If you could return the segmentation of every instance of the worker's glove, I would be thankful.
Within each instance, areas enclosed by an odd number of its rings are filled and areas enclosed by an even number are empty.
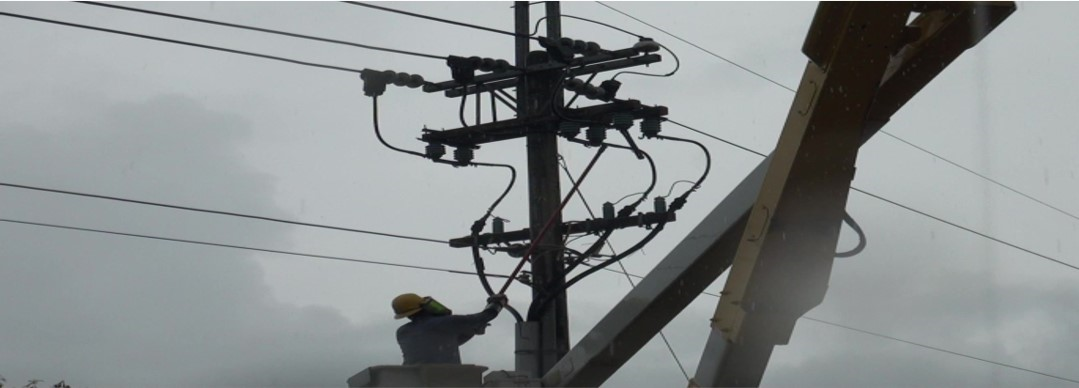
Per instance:
[[[504,306],[508,305],[508,298],[503,294],[498,294],[490,296],[487,300],[488,304],[485,309],[491,310],[495,310],[496,312],[500,312]]]

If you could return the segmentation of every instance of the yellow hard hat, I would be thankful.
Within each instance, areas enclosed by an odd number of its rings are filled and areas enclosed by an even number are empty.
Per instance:
[[[414,293],[405,293],[394,298],[392,302],[392,306],[395,313],[394,319],[399,319],[413,315],[421,311],[424,300],[424,298]]]

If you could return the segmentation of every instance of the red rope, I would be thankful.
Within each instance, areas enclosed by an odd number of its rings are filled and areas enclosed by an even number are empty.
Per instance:
[[[525,262],[527,262],[534,251],[547,232],[561,213],[564,208],[572,198],[593,167],[608,146],[602,145],[572,188],[561,202],[558,209],[548,220],[537,236],[535,240],[533,240],[525,254],[514,270],[509,276],[505,283],[497,294],[504,294],[522,268]]]

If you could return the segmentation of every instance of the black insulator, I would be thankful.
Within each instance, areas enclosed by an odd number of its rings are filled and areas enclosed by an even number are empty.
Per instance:
[[[478,67],[480,71],[490,72],[494,70],[496,65],[496,61],[491,58],[483,58],[480,63]]]
[[[586,84],[581,92],[581,94],[590,99],[597,99],[603,96],[605,92],[602,88],[592,85]]]
[[[645,53],[655,52],[660,50],[661,46],[650,38],[642,38],[632,47],[636,50],[640,52]]]
[[[495,217],[492,221],[492,232],[495,234],[499,234],[504,233],[505,229],[505,219],[499,217]]]
[[[406,86],[410,88],[419,88],[425,84],[425,80],[422,76],[415,74],[410,76]]]
[[[606,80],[601,83],[600,86],[604,91],[604,94],[600,98],[606,101],[612,100],[615,96],[621,85],[621,82],[614,80]]]
[[[559,38],[559,42],[558,40],[559,45],[563,46],[567,48],[572,48],[574,41],[573,39],[567,37]]]
[[[435,160],[439,159],[446,154],[446,149],[445,145],[438,143],[428,143],[425,148],[425,155],[429,158]]]
[[[661,120],[657,118],[647,118],[641,121],[640,129],[643,136],[647,138],[652,138],[658,135],[661,130]]]
[[[411,75],[407,73],[402,72],[400,73],[396,73],[393,78],[393,84],[396,86],[407,86],[410,81]]]
[[[583,90],[581,89],[587,85],[582,80],[575,78],[569,78],[565,83],[565,89],[570,91],[579,92]]]
[[[654,209],[655,213],[665,213],[667,210],[667,205],[664,197],[658,196],[654,200]]]
[[[384,76],[383,72],[367,69],[363,69],[360,74],[360,78],[364,81],[364,95],[373,97],[382,95],[385,92],[388,81]]]
[[[581,130],[581,125],[577,123],[569,121],[562,121],[559,126],[559,135],[568,138],[573,138],[579,135]]]
[[[508,61],[501,59],[499,59],[495,61],[495,65],[494,72],[497,73],[501,73],[506,71],[510,69],[512,67],[511,66]]]
[[[622,130],[627,129],[633,126],[634,118],[631,114],[627,113],[615,113],[612,117],[612,125],[616,128]]]
[[[599,125],[593,125],[588,128],[586,132],[586,137],[589,142],[594,145],[597,145],[603,142],[606,138],[606,127]]]
[[[600,53],[602,50],[601,46],[598,43],[594,42],[587,42],[587,45],[586,54],[592,55]]]
[[[572,46],[572,50],[576,53],[582,53],[582,54],[586,52],[588,48],[588,43],[582,40],[574,40]]]
[[[476,67],[479,65],[472,60],[472,58],[480,59],[477,57],[468,58],[455,56],[449,56],[447,59],[447,64],[451,70],[451,76],[453,80],[462,83],[470,82],[474,79]]]
[[[610,202],[605,202],[602,206],[602,213],[604,219],[613,219],[615,216],[615,211],[614,204]]]
[[[471,162],[474,156],[474,152],[472,148],[466,146],[464,147],[456,147],[454,151],[454,158],[456,162],[463,165],[467,164]]]

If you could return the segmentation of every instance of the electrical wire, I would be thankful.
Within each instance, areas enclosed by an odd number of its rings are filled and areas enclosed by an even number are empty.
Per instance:
[[[174,242],[262,252],[329,260],[379,265],[474,276],[475,273],[450,269],[402,264],[370,260],[276,250],[192,240],[171,238],[103,230],[0,218],[1,222],[67,230],[87,232]],[[902,339],[895,337],[806,316],[800,318],[815,322],[876,337],[899,342],[957,356],[984,362],[1011,369],[1023,371],[1073,383],[1079,383],[1079,381],[1030,369],[994,361],[949,350]],[[643,280],[642,276],[626,272],[624,275]],[[506,275],[488,274],[488,276],[510,278]],[[719,298],[718,294],[702,292],[703,294]],[[618,273],[618,271],[607,269],[611,272]]]
[[[443,272],[466,275],[474,275],[476,273],[442,268],[411,265],[362,259],[357,259],[344,257],[312,254],[235,245],[209,242],[195,240],[164,237],[87,228],[37,222],[0,218],[0,222],[69,230],[113,235],[182,243],[237,249],[320,259],[380,265],[423,270]],[[489,274],[489,276],[509,278],[505,275]]]
[[[471,249],[477,276],[484,290],[488,296],[494,295],[493,289],[490,284],[486,274],[483,259],[479,252],[478,235],[495,209],[504,199],[512,189],[515,183],[517,174],[513,166],[506,164],[475,162],[468,162],[467,165],[493,167],[500,167],[509,169],[511,178],[506,188],[487,210],[484,216],[473,223],[471,232],[472,240]],[[416,152],[393,147],[382,137],[379,124],[377,96],[372,96],[373,127],[377,138],[386,147],[399,152],[427,159],[426,155]],[[524,319],[517,310],[507,305],[506,307],[519,323]],[[507,278],[507,284],[499,294],[504,294],[505,290],[517,274],[515,273]],[[459,166],[457,163],[435,159],[430,159],[435,162]]]
[[[476,29],[505,35],[522,38],[526,38],[540,40],[527,35],[477,25],[468,23],[461,22],[400,10],[395,9],[362,2],[352,1],[342,1],[342,3],[374,9],[429,20],[458,26]]]
[[[467,123],[465,117],[465,111],[467,100],[468,94],[462,94],[460,100],[459,113],[458,111],[459,120],[462,125],[462,127],[466,128],[471,127]]]
[[[646,39],[646,37],[609,24],[586,18],[566,14],[562,14],[561,17],[580,20],[593,23],[613,29],[636,37],[639,39]],[[539,30],[539,27],[542,21],[547,19],[547,16],[543,16],[537,20],[532,31],[528,36],[533,36],[537,34]]]
[[[249,30],[316,41],[344,45],[373,50],[440,60],[446,60],[449,56],[441,56],[382,47],[352,42],[312,36],[272,29],[249,26],[180,15],[170,13],[148,10],[98,2],[90,1],[77,1],[77,3],[126,11],[153,15],[220,26]]]
[[[706,162],[705,164],[705,168],[701,176],[694,184],[682,197],[686,197],[691,192],[698,190],[709,174],[711,169],[711,155],[706,146],[694,140],[657,134],[653,136],[658,139],[682,142],[694,145],[700,148],[705,157]]]
[[[285,62],[295,64],[313,67],[355,73],[359,74],[363,70],[357,69],[316,63],[303,61],[282,57],[263,54],[208,45],[153,36],[86,25],[66,22],[5,12],[0,12],[0,16],[4,16],[40,22],[98,31],[139,38],[194,47],[242,55]]]
[[[674,121],[675,120],[666,119],[666,121],[684,128],[697,133],[713,139],[720,141],[729,145],[740,149],[747,152],[757,155],[761,157],[766,157],[767,155],[746,147],[740,145],[727,140],[697,129],[691,127],[687,125]]]
[[[932,215],[928,213],[924,212],[858,188],[852,185],[850,189],[893,205],[937,221],[963,230],[982,237],[1050,261],[1070,268],[1079,270],[1079,266],[1077,266],[1031,250],[972,229],[960,225]],[[767,156],[761,153],[712,135],[708,135],[704,132],[688,126],[670,120],[666,120],[685,128],[698,133],[705,134],[710,137],[762,157]]]
[[[877,199],[937,221],[954,227],[996,242],[1041,258],[1073,269],[1079,270],[1079,266],[1074,265],[1014,244],[988,235],[930,214],[913,208],[853,186],[852,185],[851,190],[859,192],[863,194]]]
[[[1059,208],[980,173],[935,153],[882,129],[879,132],[884,134],[920,151],[943,161],[996,185],[1069,217],[1075,220],[1079,220],[1079,216]],[[739,68],[792,93],[796,93],[796,90],[792,88],[719,55],[689,41],[631,15],[601,1],[595,1],[601,5],[623,15],[659,31]],[[763,156],[765,155],[746,149],[746,150]],[[733,144],[721,139],[715,138],[729,144]],[[703,135],[713,137],[710,135],[702,132]],[[743,146],[734,146],[745,149]]]
[[[679,369],[689,382],[690,378],[686,370],[663,331],[660,329],[659,334]],[[563,157],[559,154],[558,156],[561,168],[571,183],[575,184],[575,179],[565,163]],[[579,189],[577,192],[578,196],[591,218],[595,219],[596,216],[582,192]],[[624,274],[632,289],[636,287],[635,283],[622,262],[618,262],[622,274]],[[610,250],[614,256],[619,255],[611,243],[608,239],[605,244]],[[581,252],[576,252],[580,258],[584,256]],[[586,258],[579,260],[582,264],[588,259]]]
[[[665,226],[668,221],[664,218],[660,220],[646,236],[628,249],[606,261],[588,269],[560,285],[553,290],[546,290],[540,298],[535,298],[528,311],[528,316],[532,319],[542,313],[552,300],[576,283],[596,272],[631,255],[649,243]],[[693,187],[685,192],[673,201],[668,208],[668,212],[676,212],[682,208],[690,194],[694,192],[707,177],[710,170],[710,154],[704,146],[698,142],[683,139],[664,137],[666,140],[683,141],[694,143],[702,149],[707,159],[707,165],[703,174],[695,183]],[[640,200],[635,205],[640,203]]]
[[[674,189],[677,184],[682,183],[694,183],[693,181],[687,180],[679,180],[674,182],[673,182],[669,189],[669,190],[666,195],[662,196],[664,197],[668,197],[672,194]]]
[[[460,163],[438,159],[430,159],[422,153],[403,149],[392,146],[382,137],[380,129],[378,111],[378,100],[377,96],[372,96],[372,102],[373,106],[372,110],[373,124],[374,131],[379,142],[389,149],[399,152],[431,160],[436,163],[447,164],[460,167]],[[488,210],[488,216],[508,194],[511,190],[515,182],[517,174],[516,170],[512,165],[505,164],[478,162],[471,161],[464,164],[473,166],[496,167],[506,168],[510,170],[511,176],[510,183],[500,196],[494,202]]]
[[[1075,220],[1079,220],[1079,216],[1059,208],[1036,198],[1011,187],[1007,185],[959,164],[926,149],[885,131],[881,130],[880,132],[895,139],[945,162],[979,177],[994,184],[1042,205],[1065,215]]]
[[[639,192],[635,193],[632,193],[624,196],[612,203],[612,205],[616,205],[626,199],[635,196],[645,194],[644,192]]]
[[[667,74],[657,74],[632,71],[621,71],[612,76],[611,80],[615,80],[620,74],[629,74],[656,77],[669,77],[675,74],[680,68],[680,61],[678,57],[674,52],[664,45],[656,43],[662,48],[672,55],[675,61],[675,68]],[[562,17],[567,18],[580,20],[592,23],[616,30],[643,40],[648,38],[642,35],[634,33],[607,23],[600,22],[592,19],[570,15],[563,14]],[[542,16],[537,22],[533,31],[530,36],[535,35],[538,31],[540,21],[547,18]]]
[[[572,188],[565,198],[561,202],[558,209],[551,216],[537,235],[536,239],[530,244],[528,250],[519,262],[515,269],[511,272],[510,277],[512,278],[516,276],[527,261],[547,232],[553,225],[560,214],[588,174],[607,148],[606,146],[601,146],[591,161],[582,173],[581,178]],[[509,285],[512,284],[512,279],[508,279],[497,294],[504,294]]]
[[[795,90],[756,72],[735,62],[706,49],[680,37],[631,15],[601,1],[596,1],[596,3],[643,24],[659,31],[680,41],[696,48],[743,70],[759,77],[789,91],[794,92]]]
[[[844,324],[807,316],[803,316],[797,319],[803,319],[814,322],[830,325],[835,328],[861,333],[866,335],[870,335],[890,341],[898,342],[944,353],[945,354],[993,364],[1017,371],[1027,372],[1062,380],[1066,382],[1079,384],[1079,380],[1050,374],[1033,370],[1010,364],[1004,363],[964,354],[960,352],[904,340],[898,337],[856,328],[849,325]],[[706,291],[702,291],[701,294],[720,298],[720,294]],[[635,278],[642,279],[645,277],[635,274],[624,274]],[[623,275],[613,269],[606,269],[611,273]]]
[[[670,77],[677,73],[680,69],[680,60],[676,54],[666,46],[662,44],[656,43],[658,45],[669,53],[674,58],[675,62],[675,67],[670,72],[662,74],[648,73],[639,72],[635,71],[621,71],[617,72],[614,76],[612,76],[611,80],[615,80],[619,76],[623,74],[627,74],[643,76],[654,77]]]
[[[636,201],[624,207],[617,212],[616,217],[626,217],[632,214],[654,189],[658,181],[658,174],[655,162],[650,155],[642,150],[638,150],[645,158],[649,164],[651,179],[649,185],[644,192],[638,193],[642,195]],[[603,245],[613,233],[614,228],[607,228],[600,236],[584,253],[579,259],[570,263],[566,270],[568,274],[578,265],[586,259],[594,256],[601,250]],[[609,143],[600,143],[604,146],[631,151],[634,149],[626,146]],[[568,141],[591,146],[591,143],[576,139],[567,139]]]
[[[940,352],[970,359],[984,362],[1011,369],[1032,373],[1068,382],[1079,384],[1079,380],[1071,379],[1017,366],[994,361],[949,350],[898,338],[857,328],[806,316],[800,318],[827,325],[886,339],[904,343]]]
[[[0,186],[83,197],[130,203],[174,209],[260,220],[308,227],[351,232],[434,243],[448,244],[448,241],[428,238],[389,233],[312,223],[262,216],[226,211],[220,211],[194,207],[169,204],[111,196],[33,186],[10,183],[0,181]]]
[[[851,215],[847,211],[844,214],[843,222],[847,223],[856,233],[858,236],[858,244],[849,251],[836,253],[834,257],[843,258],[852,257],[862,252],[867,244],[867,239],[865,233]]]

